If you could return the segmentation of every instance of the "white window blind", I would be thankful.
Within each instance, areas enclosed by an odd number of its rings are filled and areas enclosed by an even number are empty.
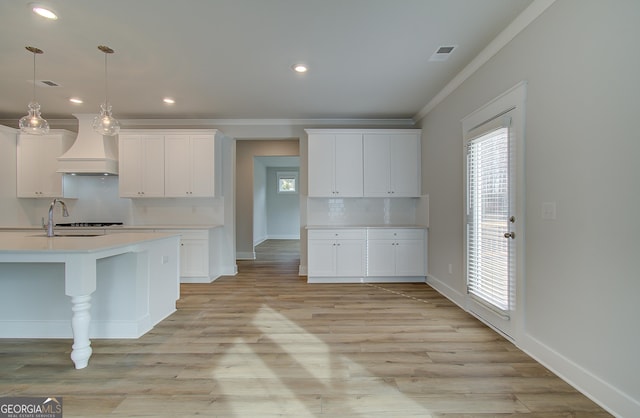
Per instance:
[[[509,196],[509,128],[502,126],[493,129],[469,141],[467,145],[467,246],[467,285],[469,294],[501,312],[508,312],[510,308],[509,251],[510,240],[503,235],[509,230],[510,203]]]

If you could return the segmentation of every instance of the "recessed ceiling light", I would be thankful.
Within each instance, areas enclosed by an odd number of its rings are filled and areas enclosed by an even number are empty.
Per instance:
[[[167,104],[175,104],[175,100],[173,98],[167,97],[163,99],[163,102]]]
[[[75,97],[73,97],[69,99],[69,101],[75,104],[82,104],[83,102],[83,100],[79,98]]]
[[[290,67],[294,70],[293,71],[300,73],[305,73],[308,71],[308,67],[304,64],[295,64]]]
[[[31,3],[30,6],[33,12],[47,19],[53,20],[57,20],[58,18],[57,14],[52,10],[49,8],[39,4],[35,4]]]

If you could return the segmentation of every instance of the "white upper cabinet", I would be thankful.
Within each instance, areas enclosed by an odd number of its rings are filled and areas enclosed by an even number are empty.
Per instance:
[[[165,139],[165,171],[164,176],[166,197],[214,197],[216,181],[215,176],[215,140],[214,135],[167,135]]]
[[[75,134],[71,132],[61,130],[53,131],[49,134],[40,136],[19,133],[17,144],[17,198],[72,198],[77,197],[72,182],[61,173],[57,173],[58,165],[57,158],[69,149],[74,142]]]
[[[119,193],[121,197],[147,198],[164,196],[164,136],[160,135],[128,134],[119,134]]]
[[[214,197],[220,185],[219,165],[215,160],[219,157],[217,136],[223,137],[215,130],[175,130],[131,130],[122,130],[119,136],[119,182],[120,196],[133,198],[166,197],[176,198],[201,197]]]
[[[308,134],[308,196],[313,197],[363,197],[363,165],[362,158],[363,152],[362,133],[355,133],[323,132],[315,130],[307,130]]]
[[[421,193],[421,131],[417,129],[307,129],[308,139],[308,197],[419,197]]]
[[[421,160],[420,131],[412,130],[408,132],[397,131],[371,132],[365,133],[363,142],[364,146],[364,197],[419,197],[421,192]]]

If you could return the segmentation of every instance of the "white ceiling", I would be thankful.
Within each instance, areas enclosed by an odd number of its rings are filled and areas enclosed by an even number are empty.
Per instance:
[[[37,79],[55,81],[60,87],[37,87],[36,95],[46,119],[70,119],[72,113],[97,113],[104,96],[104,55],[96,46],[104,44],[116,51],[108,57],[109,95],[116,117],[122,119],[147,118],[264,119],[412,118],[459,72],[529,4],[531,0],[130,0],[46,0],[60,17],[57,21],[47,21],[31,12],[26,0],[0,0],[0,120],[16,120],[25,114],[32,95],[33,55],[24,48],[29,44],[45,51],[37,57]],[[439,46],[458,45],[446,62],[430,62],[429,58]],[[309,64],[311,70],[305,75],[295,74],[289,67],[298,62]],[[73,96],[84,98],[84,105],[73,105],[67,100]],[[176,104],[170,107],[161,102],[166,95],[175,98]]]

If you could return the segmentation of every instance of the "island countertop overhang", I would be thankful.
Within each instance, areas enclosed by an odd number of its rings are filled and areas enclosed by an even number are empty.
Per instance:
[[[152,232],[137,232],[89,236],[60,236],[48,237],[43,233],[29,232],[0,232],[0,257],[10,254],[27,254],[32,253],[47,254],[70,253],[88,253],[99,252],[122,247],[161,239],[178,234]]]

